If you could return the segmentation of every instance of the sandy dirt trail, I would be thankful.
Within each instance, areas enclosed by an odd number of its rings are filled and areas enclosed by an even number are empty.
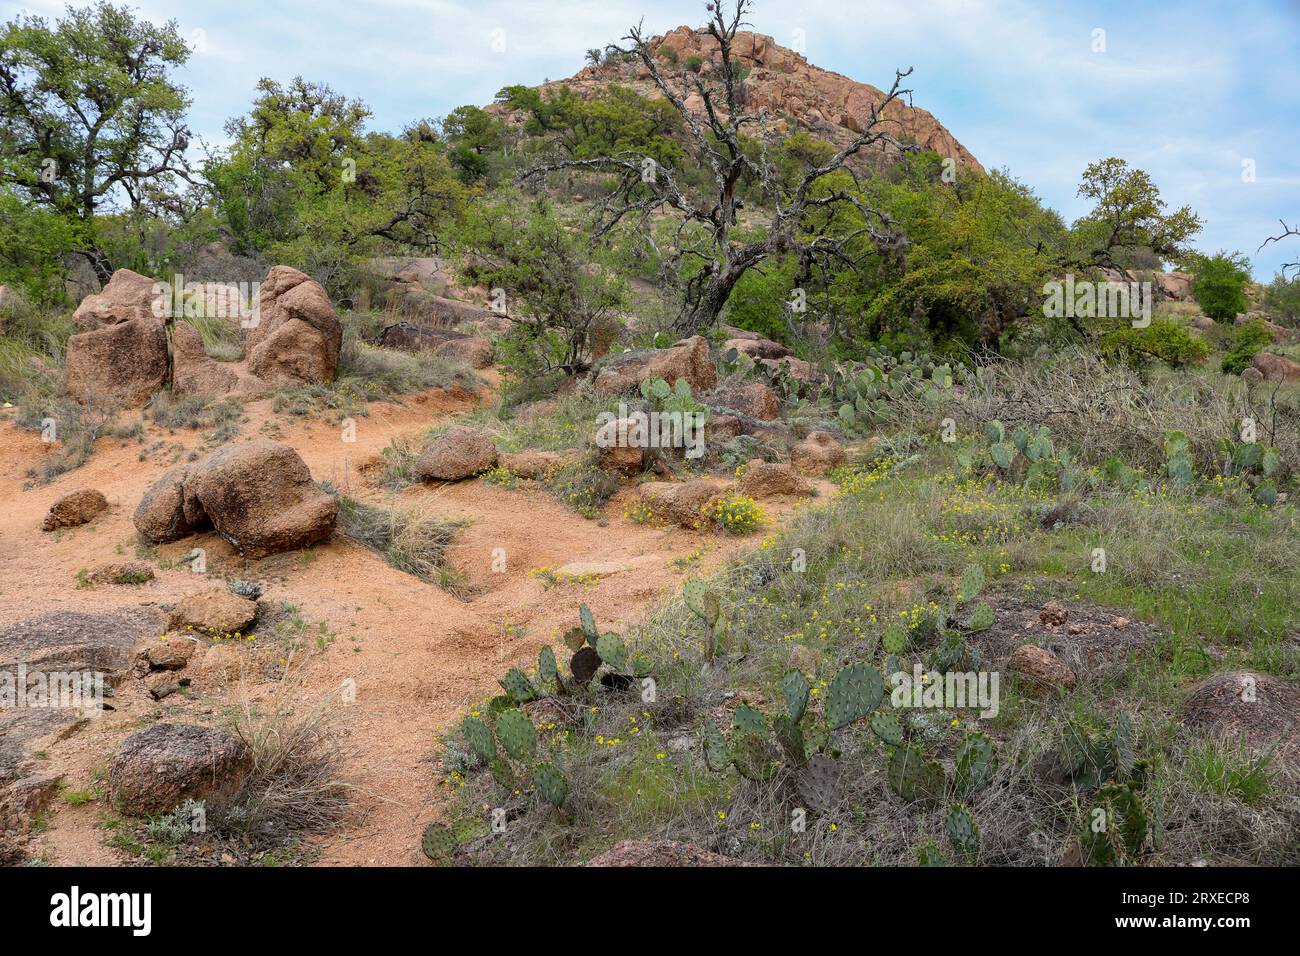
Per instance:
[[[434,738],[461,709],[492,692],[500,675],[512,664],[531,665],[541,647],[575,624],[579,603],[589,603],[601,626],[624,631],[685,577],[673,558],[703,549],[697,568],[708,569],[757,539],[721,539],[680,530],[640,526],[622,517],[630,487],[607,507],[605,524],[577,516],[542,489],[510,490],[475,481],[413,487],[396,496],[368,484],[366,468],[394,438],[413,435],[474,405],[474,397],[433,392],[411,397],[402,405],[376,403],[357,422],[356,443],[344,444],[335,425],[276,417],[266,401],[250,405],[238,441],[258,435],[265,422],[277,421],[276,437],[298,450],[318,480],[328,479],[375,503],[418,503],[447,518],[466,521],[449,553],[469,595],[464,600],[392,568],[373,552],[341,537],[308,552],[247,562],[211,533],[158,549],[173,561],[199,546],[208,553],[209,575],[179,569],[157,571],[157,580],[141,587],[77,588],[77,570],[133,557],[137,545],[131,515],[144,490],[171,465],[171,457],[139,459],[159,430],[149,427],[145,444],[102,439],[89,463],[47,485],[23,490],[26,470],[50,452],[35,435],[0,422],[0,625],[56,610],[109,612],[137,605],[171,604],[226,574],[264,582],[264,600],[292,602],[310,623],[327,622],[332,637],[303,667],[303,698],[330,693],[351,679],[357,698],[344,712],[343,774],[355,788],[355,810],[347,823],[318,841],[320,864],[398,865],[419,863],[418,833],[437,813],[439,795],[432,758]],[[85,785],[123,737],[158,718],[216,720],[227,701],[221,693],[154,702],[135,681],[115,698],[116,709],[50,750],[49,763],[73,786]],[[36,848],[54,864],[110,864],[124,858],[102,845],[101,804],[74,808],[58,800]],[[40,522],[53,499],[77,487],[98,487],[112,508],[87,526],[56,534],[41,533]],[[533,570],[577,563],[599,565],[595,582],[548,587]],[[179,431],[167,440],[198,448],[201,434]],[[791,508],[768,505],[769,512],[780,518]]]

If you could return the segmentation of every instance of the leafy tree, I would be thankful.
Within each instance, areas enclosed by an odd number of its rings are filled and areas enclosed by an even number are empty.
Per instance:
[[[1202,339],[1195,336],[1180,324],[1159,318],[1146,327],[1138,328],[1127,325],[1114,329],[1102,336],[1101,343],[1103,354],[1116,358],[1140,370],[1146,370],[1152,360],[1158,360],[1175,369],[1202,363],[1209,354],[1211,347]]]
[[[13,191],[0,187],[0,284],[19,286],[30,300],[39,304],[57,304],[63,300],[64,261],[80,247],[81,233],[75,221],[59,215],[52,209],[27,203]]]
[[[176,178],[189,178],[185,157],[190,135],[182,119],[189,102],[187,91],[172,80],[169,72],[185,63],[190,53],[173,20],[160,27],[136,18],[130,9],[101,2],[82,8],[68,7],[65,16],[52,25],[40,16],[21,16],[0,28],[0,180],[23,200],[42,206],[77,228],[78,251],[87,257],[101,282],[107,282],[114,268],[96,240],[96,217],[102,209],[123,203],[134,209],[159,204],[175,186]]]
[[[1272,336],[1266,325],[1258,319],[1253,319],[1239,327],[1234,335],[1231,347],[1220,366],[1225,374],[1239,374],[1247,367],[1254,355],[1272,343]]]
[[[1250,268],[1248,260],[1240,254],[1230,254],[1221,251],[1213,256],[1199,256],[1194,261],[1194,277],[1191,283],[1191,293],[1204,313],[1218,322],[1229,322],[1239,313],[1247,311],[1248,305],[1245,289],[1250,280]]]
[[[1280,272],[1264,290],[1264,307],[1282,323],[1293,325],[1300,324],[1300,275],[1289,279]]]
[[[427,250],[437,247],[439,229],[460,213],[466,194],[427,124],[417,124],[399,137],[364,130],[370,112],[363,102],[334,93],[327,85],[308,82],[299,77],[286,86],[264,78],[249,115],[232,120],[226,127],[234,142],[228,150],[208,163],[204,171],[218,208],[235,238],[237,251],[246,254],[268,253],[279,260],[305,269],[328,283],[351,261],[387,245]]]
[[[1138,250],[1146,250],[1163,261],[1181,262],[1191,254],[1187,241],[1201,230],[1202,222],[1187,205],[1166,214],[1166,205],[1146,171],[1129,167],[1125,160],[1111,157],[1090,164],[1084,172],[1077,194],[1095,201],[1094,210],[1074,224],[1077,248],[1075,264],[1122,268],[1122,259]]]
[[[613,322],[627,295],[622,285],[585,260],[582,242],[557,219],[551,209],[541,201],[526,205],[514,196],[499,202],[474,206],[459,235],[467,273],[478,281],[505,292],[505,315],[515,325],[502,344],[507,357],[506,368],[519,377],[559,370],[573,373],[590,365],[594,337]]]
[[[504,146],[506,138],[506,125],[488,112],[476,106],[468,105],[456,108],[442,122],[443,135],[452,147],[451,160],[458,170],[462,180],[468,183],[482,179],[488,171],[488,155],[499,150]]]

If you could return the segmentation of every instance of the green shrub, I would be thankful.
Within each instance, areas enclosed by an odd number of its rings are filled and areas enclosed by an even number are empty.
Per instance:
[[[1254,355],[1271,343],[1271,334],[1263,321],[1255,318],[1239,327],[1233,339],[1231,347],[1222,364],[1222,372],[1229,374],[1240,374],[1249,364]]]
[[[1211,351],[1209,345],[1179,324],[1165,320],[1156,320],[1144,328],[1123,327],[1107,333],[1101,340],[1102,351],[1107,357],[1121,361],[1135,368],[1143,368],[1153,359],[1175,368],[1202,363]]]
[[[1195,276],[1191,284],[1191,292],[1205,314],[1220,322],[1231,321],[1236,314],[1246,311],[1248,303],[1244,289],[1250,280],[1249,263],[1242,255],[1221,252],[1213,256],[1197,258],[1194,269]]]

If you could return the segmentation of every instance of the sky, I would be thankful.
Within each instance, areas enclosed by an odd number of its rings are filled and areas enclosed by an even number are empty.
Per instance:
[[[749,20],[755,30],[801,51],[812,64],[885,88],[897,67],[912,66],[913,103],[932,112],[988,169],[1006,168],[1071,222],[1089,208],[1076,192],[1082,168],[1096,159],[1117,155],[1150,173],[1170,207],[1189,205],[1207,222],[1195,245],[1204,252],[1241,251],[1251,258],[1256,278],[1268,280],[1282,263],[1300,259],[1300,237],[1256,251],[1266,238],[1279,232],[1278,219],[1300,225],[1300,0],[1072,2],[1068,0],[756,0]],[[224,121],[247,110],[259,77],[316,79],[372,107],[372,128],[396,132],[413,119],[439,117],[461,104],[485,105],[505,85],[565,78],[582,68],[585,50],[618,41],[639,20],[652,34],[705,21],[703,0],[193,0],[126,0],[151,21],[175,20],[195,51],[178,79],[192,91],[191,128],[210,143],[220,146]],[[0,21],[24,12],[57,17],[63,0],[0,0]]]

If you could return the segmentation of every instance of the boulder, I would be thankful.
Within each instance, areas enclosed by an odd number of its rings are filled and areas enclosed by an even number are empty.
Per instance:
[[[473,477],[495,466],[498,460],[497,450],[491,440],[481,433],[473,429],[455,426],[438,438],[416,463],[415,470],[418,476],[426,480],[454,481]]]
[[[735,415],[725,414],[711,414],[705,424],[706,441],[724,443],[733,439],[744,433],[744,425],[741,419]]]
[[[150,640],[137,654],[136,671],[140,676],[155,671],[174,671],[184,669],[195,654],[198,647],[196,640],[180,635],[168,634],[159,639]]]
[[[74,527],[86,524],[100,514],[108,509],[109,505],[104,495],[96,489],[83,488],[66,493],[54,501],[44,519],[42,525],[42,530],[47,532],[62,528]]]
[[[587,867],[708,867],[741,866],[746,864],[702,849],[693,845],[669,840],[624,840],[588,862]]]
[[[1251,366],[1258,370],[1265,380],[1276,381],[1289,381],[1300,380],[1300,363],[1288,357],[1268,352],[1259,352],[1251,360]]]
[[[597,451],[599,467],[609,473],[630,476],[640,473],[644,466],[648,439],[641,440],[638,436],[641,425],[635,418],[610,420],[596,429],[592,439]]]
[[[1204,332],[1212,330],[1216,324],[1214,320],[1207,316],[1203,315],[1198,315],[1191,320],[1192,327]]]
[[[335,378],[342,341],[342,326],[323,288],[302,272],[287,266],[274,266],[260,286],[257,321],[248,331],[245,339],[248,372],[275,387],[330,382]]]
[[[152,279],[127,270],[118,270],[101,292],[86,297],[73,315],[78,332],[69,338],[66,355],[67,388],[70,396],[84,404],[129,408],[142,406],[165,385],[170,367],[165,314],[155,315],[157,297]]]
[[[533,450],[527,450],[517,453],[501,453],[498,458],[498,465],[523,479],[530,480],[544,480],[549,478],[564,466],[574,461],[577,456],[575,452],[557,452]]]
[[[275,553],[306,547],[327,539],[332,534],[337,514],[337,500],[317,487],[304,461],[290,446],[264,439],[220,448],[196,464],[179,466],[164,474],[145,494],[135,512],[135,527],[147,539],[157,544],[176,540],[209,525],[246,557],[259,558]]]
[[[781,496],[809,496],[815,493],[811,485],[797,474],[789,464],[781,463],[768,463],[758,458],[748,462],[738,482],[737,491],[742,495],[753,498],[765,498]]]
[[[192,629],[199,632],[220,637],[245,631],[253,622],[257,613],[257,605],[252,601],[231,592],[227,587],[217,586],[187,596],[179,602],[172,612],[169,624],[172,629]]]
[[[672,386],[682,377],[690,384],[693,394],[697,395],[716,387],[718,379],[716,368],[709,355],[708,342],[701,336],[695,336],[676,343],[671,348],[626,353],[613,357],[602,365],[593,382],[593,388],[598,395],[607,396],[619,395],[636,389],[645,378],[662,378]]]
[[[717,391],[707,399],[706,403],[710,409],[724,409],[739,413],[756,419],[768,421],[779,419],[781,410],[781,403],[774,390],[768,385],[756,382],[748,385],[731,387]]]
[[[805,439],[794,446],[791,453],[791,463],[796,470],[806,475],[822,476],[845,462],[847,456],[843,448],[828,432],[819,430],[809,433]]]
[[[1033,692],[1045,692],[1071,690],[1075,687],[1077,680],[1073,669],[1050,651],[1033,644],[1023,644],[1014,649],[1008,663],[1009,669],[1020,677]]]
[[[192,326],[184,322],[177,322],[173,329],[173,394],[178,397],[205,396],[209,397],[222,396],[235,389],[239,382],[239,376],[225,363],[217,362],[208,356],[201,336]]]
[[[1300,734],[1300,686],[1268,674],[1245,671],[1229,671],[1213,675],[1190,690],[1184,699],[1183,712],[1187,724],[1198,731],[1216,739],[1226,739],[1235,744],[1259,747],[1275,740],[1284,740],[1294,747]]]
[[[650,510],[651,515],[655,518],[675,523],[682,527],[694,530],[702,529],[709,524],[708,510],[716,500],[727,493],[729,486],[704,479],[683,482],[648,482],[638,487],[639,502]]]
[[[302,458],[288,445],[264,439],[237,445],[225,445],[195,465],[186,481],[186,499],[192,494],[217,533],[248,558],[260,558],[275,553],[307,547],[328,539],[334,530],[338,506],[336,498],[320,490]]]
[[[385,327],[376,341],[379,346],[411,352],[431,351],[436,354],[460,360],[474,368],[485,368],[491,365],[495,357],[494,350],[490,342],[485,338],[445,329],[427,327],[401,322]]]
[[[220,730],[194,725],[158,723],[128,737],[119,747],[108,764],[111,802],[124,813],[142,816],[170,812],[189,799],[203,800],[209,809],[228,804],[236,798],[253,769],[253,754],[247,745],[237,737]]]
[[[759,359],[758,363],[766,369],[769,375],[775,377],[783,374],[796,381],[803,383],[813,383],[819,381],[822,376],[816,365],[810,362],[791,357],[776,359]]]
[[[776,360],[794,356],[793,351],[781,344],[757,335],[750,337],[725,339],[721,349],[723,356],[733,349],[739,353],[757,360],[763,359]]]

